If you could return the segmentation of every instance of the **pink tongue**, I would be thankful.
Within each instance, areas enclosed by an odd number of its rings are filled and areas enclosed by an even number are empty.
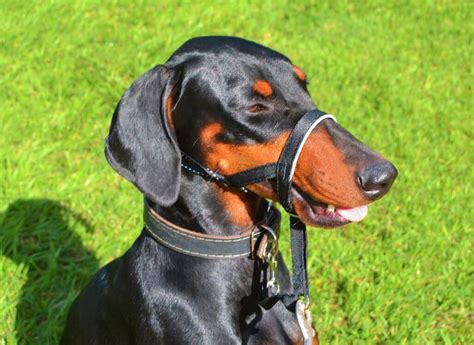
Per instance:
[[[341,216],[348,220],[352,222],[358,222],[365,218],[368,212],[368,208],[365,204],[365,206],[363,206],[347,209],[337,209],[337,213]]]

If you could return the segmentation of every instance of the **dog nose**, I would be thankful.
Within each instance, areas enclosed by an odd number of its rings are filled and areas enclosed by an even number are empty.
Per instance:
[[[379,199],[387,193],[398,174],[397,170],[394,165],[387,161],[383,161],[365,167],[358,172],[357,177],[358,184],[368,199],[373,200]]]

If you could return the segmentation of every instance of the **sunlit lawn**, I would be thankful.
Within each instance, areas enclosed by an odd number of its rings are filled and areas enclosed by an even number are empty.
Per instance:
[[[69,305],[97,268],[126,251],[141,230],[142,200],[140,193],[108,167],[103,154],[103,143],[115,104],[132,81],[153,65],[164,62],[177,47],[190,37],[213,34],[237,35],[262,43],[286,54],[310,75],[310,92],[320,108],[336,113],[341,124],[396,163],[400,174],[391,194],[371,208],[368,219],[343,231],[311,230],[310,262],[313,308],[322,343],[473,343],[473,192],[473,129],[472,111],[473,5],[466,1],[438,2],[381,2],[261,1],[252,6],[243,1],[195,2],[117,1],[105,8],[100,1],[31,2],[4,0],[0,4],[0,292],[0,344],[57,344]],[[284,231],[284,250],[288,258],[288,234]]]

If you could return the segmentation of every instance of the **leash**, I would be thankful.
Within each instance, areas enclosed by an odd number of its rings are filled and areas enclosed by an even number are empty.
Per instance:
[[[278,249],[278,233],[274,223],[262,224],[258,225],[254,245],[251,244],[253,235],[246,233],[236,237],[220,237],[200,234],[190,231],[175,231],[178,227],[167,224],[165,220],[151,210],[150,205],[145,204],[145,223],[148,230],[157,241],[170,248],[188,255],[212,258],[228,258],[225,250],[229,250],[230,257],[242,257],[254,254],[255,245],[260,254],[256,256],[268,263],[271,277],[267,284],[267,288],[271,289],[274,294],[262,299],[259,303],[264,309],[269,309],[279,301],[283,302],[287,309],[296,314],[297,320],[304,337],[304,344],[311,344],[316,333],[312,325],[312,319],[309,307],[310,300],[309,295],[307,269],[307,239],[306,226],[295,213],[291,196],[292,181],[298,159],[305,144],[310,134],[323,120],[330,119],[336,121],[335,117],[319,110],[314,109],[302,115],[291,132],[285,144],[277,162],[262,165],[230,175],[222,175],[204,166],[182,151],[182,168],[202,177],[208,181],[213,181],[231,187],[236,187],[246,191],[245,186],[259,182],[275,179],[280,203],[290,215],[291,243],[291,251],[293,268],[292,279],[293,291],[289,294],[279,294],[279,287],[275,277],[276,267],[275,255]],[[279,212],[270,206],[268,213],[274,213]],[[250,244],[244,249],[246,242]],[[271,245],[263,244],[277,242]]]

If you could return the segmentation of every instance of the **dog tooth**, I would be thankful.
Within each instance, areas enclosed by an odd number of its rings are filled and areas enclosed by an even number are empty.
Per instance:
[[[333,212],[335,212],[335,206],[330,204],[328,204],[327,209]]]

